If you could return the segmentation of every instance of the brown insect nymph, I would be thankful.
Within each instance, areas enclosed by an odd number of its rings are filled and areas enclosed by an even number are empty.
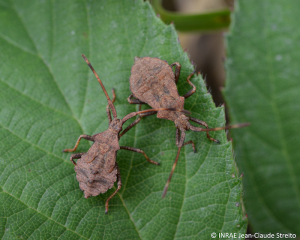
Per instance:
[[[169,108],[184,109],[184,100],[196,92],[196,88],[190,80],[195,72],[189,75],[187,79],[188,84],[192,86],[192,89],[182,96],[179,96],[176,84],[178,83],[181,67],[181,65],[177,62],[170,65],[165,61],[158,58],[144,57],[142,58],[136,57],[135,62],[131,70],[130,83],[130,88],[132,93],[128,98],[128,102],[132,104],[147,104],[154,108]],[[185,142],[185,132],[188,130],[199,132],[205,131],[208,139],[217,143],[220,142],[209,135],[209,131],[216,131],[225,129],[238,128],[248,126],[248,123],[238,124],[225,127],[209,128],[207,123],[198,119],[186,115],[182,112],[173,112],[166,110],[160,110],[156,113],[158,118],[170,120],[174,122],[176,127],[176,144],[178,148],[178,152],[169,177],[163,192],[162,198],[166,195],[168,187],[178,160],[179,154],[181,149],[184,145],[191,144],[195,153],[196,151],[194,143],[192,140]],[[194,122],[205,127],[205,128],[192,126],[189,121]],[[140,117],[135,121],[138,122],[145,115],[141,113]],[[147,115],[155,114],[155,112],[147,113]],[[175,66],[175,72],[174,74],[172,67]]]

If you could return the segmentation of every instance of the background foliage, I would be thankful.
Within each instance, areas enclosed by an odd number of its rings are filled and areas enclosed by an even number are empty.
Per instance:
[[[247,121],[251,122],[251,127],[234,132],[236,159],[240,172],[244,172],[244,193],[245,205],[249,220],[254,232],[269,233],[295,233],[300,237],[300,166],[299,162],[300,156],[300,132],[298,126],[300,115],[298,97],[300,90],[299,80],[300,72],[299,65],[300,57],[299,53],[300,45],[299,17],[298,10],[300,6],[299,1],[291,0],[285,2],[279,1],[247,1],[243,0],[238,2],[235,11],[233,31],[228,38],[228,57],[227,62],[228,80],[225,92],[233,122],[240,122]]]
[[[174,123],[157,119],[153,116],[145,119],[122,139],[120,144],[141,148],[154,160],[161,162],[161,166],[150,165],[140,154],[119,150],[117,160],[121,170],[123,186],[119,194],[111,200],[109,214],[104,216],[104,201],[114,190],[85,200],[77,182],[72,164],[69,160],[70,154],[62,153],[62,149],[72,147],[80,134],[93,134],[106,130],[108,125],[105,109],[107,103],[101,88],[80,55],[85,53],[98,72],[108,90],[114,87],[117,95],[116,106],[119,118],[135,110],[137,106],[129,105],[126,100],[130,93],[128,80],[135,55],[158,57],[171,63],[177,61],[183,65],[178,86],[181,96],[190,89],[185,80],[194,69],[178,43],[177,35],[173,27],[164,25],[155,15],[148,3],[141,1],[87,1],[44,1],[0,0],[0,49],[1,55],[0,82],[0,236],[4,239],[118,239],[177,239],[181,238],[210,239],[211,232],[245,232],[247,223],[243,216],[240,203],[241,191],[241,182],[233,162],[231,144],[227,142],[225,132],[216,132],[211,135],[220,140],[220,146],[210,142],[203,133],[188,133],[186,139],[195,141],[198,153],[194,154],[190,146],[184,147],[166,199],[160,197],[176,154]],[[186,101],[186,109],[192,111],[192,115],[207,122],[212,127],[225,125],[223,108],[215,108],[202,79],[198,76],[192,79],[198,92]],[[88,151],[89,143],[83,141],[77,152]]]
[[[159,15],[162,21],[168,24],[172,23],[176,26],[176,30],[183,32],[202,31],[223,30],[228,28],[230,24],[230,15],[231,13],[229,9],[216,10],[202,13],[192,14],[191,13],[187,14],[179,13],[172,11],[165,10],[162,4],[163,0],[152,0],[152,5],[154,9]]]

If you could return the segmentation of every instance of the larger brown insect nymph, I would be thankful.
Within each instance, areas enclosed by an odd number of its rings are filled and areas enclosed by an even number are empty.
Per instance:
[[[154,108],[169,108],[184,109],[184,100],[196,92],[196,88],[190,80],[194,73],[190,74],[187,79],[188,84],[192,86],[192,89],[182,96],[179,96],[176,84],[178,83],[181,67],[181,65],[177,62],[170,65],[165,61],[158,58],[144,57],[142,58],[136,57],[135,62],[131,70],[130,83],[130,88],[132,93],[128,98],[128,102],[132,104],[147,104]],[[248,126],[248,123],[238,124],[225,127],[220,127],[209,129],[207,123],[203,121],[186,115],[182,112],[173,112],[166,110],[160,110],[156,113],[158,118],[170,120],[174,122],[176,127],[176,144],[178,148],[177,155],[170,174],[163,192],[163,197],[166,195],[168,187],[178,160],[179,154],[182,147],[187,144],[191,144],[195,153],[196,151],[194,143],[192,140],[185,142],[185,131],[190,130],[198,132],[205,131],[208,139],[217,143],[220,142],[209,135],[209,131],[216,131],[225,129],[238,128]],[[205,127],[205,128],[192,126],[189,121],[194,122]],[[155,114],[155,112],[147,113],[147,115]],[[174,74],[172,67],[175,66],[175,72]],[[140,114],[142,118],[146,114]],[[134,122],[139,122],[140,118],[139,118]]]

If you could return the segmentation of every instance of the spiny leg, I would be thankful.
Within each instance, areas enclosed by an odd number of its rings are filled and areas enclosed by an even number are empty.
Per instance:
[[[115,192],[106,200],[105,209],[105,214],[109,213],[108,212],[108,206],[109,202],[114,195],[121,189],[122,185],[122,183],[120,171],[117,163],[114,164],[116,164],[115,166],[117,170],[117,188]]]
[[[141,118],[139,115],[139,118],[138,118],[133,122],[125,129],[119,134],[119,139],[128,131],[133,127],[140,122]]]
[[[198,119],[191,117],[189,117],[189,121],[190,120],[194,122],[199,124],[200,125],[204,126],[208,129],[209,128],[207,123]],[[212,141],[217,142],[215,143],[220,143],[219,141],[213,138],[209,135],[209,132],[206,132],[207,136],[207,138],[211,140]]]
[[[133,99],[133,94],[131,94],[127,99],[130,104],[139,104],[139,111],[141,111],[141,108],[142,104],[146,104],[138,99]],[[122,136],[129,130],[139,122],[141,118],[141,115],[140,117],[128,126],[119,136],[119,138]]]
[[[184,143],[183,143],[185,139],[185,132],[181,132],[181,137],[180,135],[180,131],[177,127],[176,132],[176,146],[179,147],[186,146],[184,145],[192,144],[192,147],[195,154],[196,152],[196,150],[194,142],[191,140]]]
[[[113,96],[112,103],[114,103],[116,98],[116,96],[114,88],[112,88],[112,92]]]
[[[180,74],[181,66],[178,62],[175,62],[170,65],[171,67],[176,66],[175,69],[175,82],[177,85],[177,83],[179,79]]]
[[[140,149],[134,148],[132,147],[120,146],[120,149],[123,149],[139,153],[142,153],[148,162],[152,163],[153,164],[160,165],[160,163],[154,161],[149,159],[149,157]]]
[[[109,124],[110,124],[112,120],[111,115],[111,114],[110,110],[109,105],[107,105],[106,110],[109,122]],[[112,90],[113,98],[112,102],[113,104],[116,98],[115,92],[113,87]]]
[[[72,159],[80,159],[81,158],[83,154],[86,154],[84,153],[74,153],[76,154],[72,154],[70,157],[70,161],[75,165],[73,166],[76,166],[76,162]]]
[[[73,149],[64,149],[63,152],[72,152],[76,150],[81,139],[82,138],[83,138],[90,141],[94,141],[94,138],[91,136],[83,134],[84,135],[80,135]]]
[[[133,99],[133,94],[131,94],[127,99],[130,104],[146,104],[138,99]]]
[[[192,148],[195,154],[197,152],[195,146],[194,142],[191,140],[186,142],[182,145],[184,146],[190,144],[192,145]]]
[[[184,145],[185,135],[185,131],[181,131],[181,134],[180,131],[177,127],[176,129],[176,146],[178,147],[182,147]]]
[[[193,73],[188,76],[187,81],[193,88],[191,89],[193,90],[191,90],[184,95],[184,97],[185,99],[189,97],[193,94],[195,93],[196,89],[195,85],[190,81],[190,78],[194,75],[195,71]]]
[[[153,115],[157,113],[158,112],[150,112],[148,113],[144,113],[140,114],[139,118],[138,118],[133,122],[125,129],[119,134],[119,138],[120,138],[133,127],[140,122],[141,118],[147,116]]]

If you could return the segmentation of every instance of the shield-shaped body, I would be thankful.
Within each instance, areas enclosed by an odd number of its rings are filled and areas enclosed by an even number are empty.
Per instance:
[[[93,136],[95,141],[89,150],[77,161],[77,165],[74,168],[77,174],[76,177],[79,183],[80,189],[84,192],[85,198],[92,196],[96,196],[101,193],[105,193],[106,191],[114,186],[114,183],[117,179],[116,155],[118,150],[120,149],[117,134],[112,134],[110,130],[106,130],[105,132],[100,133]]]
[[[184,105],[184,98],[179,96],[177,88],[175,81],[175,76],[173,71],[171,67],[167,62],[157,58],[146,57],[140,58],[136,57],[135,62],[131,70],[130,83],[130,88],[132,93],[134,97],[145,103],[149,105],[153,108],[174,108],[183,109]],[[172,120],[178,115],[182,115],[178,112],[163,111],[159,111],[157,115],[158,118],[162,118]]]

